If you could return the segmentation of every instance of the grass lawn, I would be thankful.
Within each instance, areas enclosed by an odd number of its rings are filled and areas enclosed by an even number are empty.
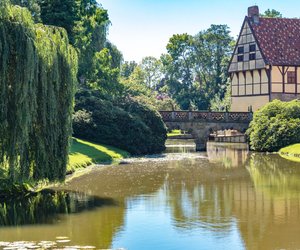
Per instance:
[[[181,135],[181,133],[182,135],[181,130],[172,130],[171,132],[167,133],[167,137],[171,137]]]
[[[295,144],[281,149],[279,152],[282,157],[289,160],[297,162],[300,162],[300,144]]]
[[[120,149],[110,146],[97,144],[82,140],[74,138],[72,140],[69,157],[69,163],[67,167],[67,173],[73,172],[77,169],[86,167],[89,165],[97,163],[112,163],[127,157],[129,156],[129,153]]]

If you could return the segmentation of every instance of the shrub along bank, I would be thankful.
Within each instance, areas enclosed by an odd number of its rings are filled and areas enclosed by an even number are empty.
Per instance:
[[[164,150],[167,130],[158,112],[149,106],[137,102],[131,99],[121,99],[117,104],[107,100],[101,99],[98,95],[96,91],[89,91],[85,90],[77,93],[76,100],[75,113],[73,117],[73,125],[74,137],[87,140],[92,142],[114,146],[127,151],[132,154],[136,155],[160,153]]]
[[[275,100],[254,113],[254,117],[247,132],[250,141],[250,145],[252,150],[259,151],[278,152],[282,148],[290,145],[295,144],[300,142],[300,101],[296,100],[289,102],[282,102],[278,100]]]

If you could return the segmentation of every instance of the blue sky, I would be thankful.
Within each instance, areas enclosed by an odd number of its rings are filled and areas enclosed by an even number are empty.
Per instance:
[[[165,48],[170,37],[174,34],[186,33],[194,35],[200,31],[206,29],[212,24],[227,24],[230,28],[232,32],[232,36],[236,38],[238,34],[248,7],[257,4],[262,12],[269,8],[278,10],[282,13],[284,17],[300,17],[300,0],[294,0],[226,0],[228,1],[220,0],[97,0],[108,11],[112,24],[109,31],[109,40],[114,43],[122,52],[126,61],[134,60],[138,62],[145,56],[152,56],[159,57],[161,53],[166,53]]]

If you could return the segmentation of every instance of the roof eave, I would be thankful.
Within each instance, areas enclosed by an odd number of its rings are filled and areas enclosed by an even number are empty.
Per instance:
[[[232,59],[233,61],[234,54],[238,46],[238,42],[242,33],[243,28],[245,24],[247,17],[246,15],[243,22],[243,23],[241,27],[237,41],[235,46],[230,60],[229,63],[227,70],[228,73],[234,72],[236,71],[229,71],[230,66],[232,63]]]

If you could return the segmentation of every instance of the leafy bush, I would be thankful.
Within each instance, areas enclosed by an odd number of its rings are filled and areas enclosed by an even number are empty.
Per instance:
[[[277,151],[281,148],[292,144],[300,142],[300,101],[296,100],[289,102],[283,102],[276,100],[266,105],[261,109],[254,113],[254,117],[247,132],[249,136],[251,149],[258,151]]]
[[[117,105],[119,106],[113,105],[111,101],[100,99],[95,92],[87,91],[82,91],[77,94],[77,100],[75,108],[75,113],[73,117],[73,126],[74,136],[86,140],[118,147],[136,155],[158,153],[164,150],[166,137],[166,129],[164,124],[161,119],[160,115],[152,108],[143,104],[140,104],[131,99],[124,100]]]

